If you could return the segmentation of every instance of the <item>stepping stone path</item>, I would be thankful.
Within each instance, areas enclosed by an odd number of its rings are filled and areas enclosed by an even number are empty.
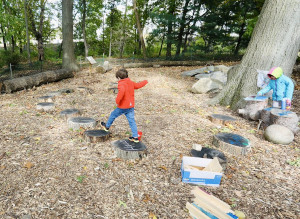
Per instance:
[[[225,115],[217,114],[213,114],[209,116],[209,120],[214,123],[219,124],[225,125],[228,124],[233,123],[237,120],[235,118]]]
[[[73,129],[74,130],[79,130],[80,128],[87,129],[92,128],[92,129],[96,127],[96,120],[92,118],[86,117],[72,117],[74,118],[69,118],[67,122],[68,122],[68,127]]]
[[[250,152],[250,144],[249,140],[239,135],[230,133],[220,133],[216,135],[214,135],[213,140],[213,145],[214,145],[222,150],[232,154],[235,155],[245,155],[249,150]]]
[[[46,102],[53,102],[55,98],[54,96],[42,96],[38,98],[40,100]]]
[[[84,135],[84,139],[88,142],[93,143],[102,142],[106,140],[110,137],[110,132],[107,132],[103,130],[88,130],[86,131],[85,131],[83,135]]]
[[[111,144],[114,146],[115,150],[115,155],[119,158],[126,159],[124,160],[135,159],[140,159],[147,155],[147,149],[145,145],[142,142],[136,143],[133,142],[128,140],[129,139],[125,139],[123,140],[113,141]]]
[[[38,103],[36,107],[36,109],[40,112],[49,112],[54,110],[55,108],[55,107],[54,103],[46,102],[42,102],[44,103]]]
[[[267,138],[265,139],[276,144],[288,144],[292,142],[294,138],[294,136],[293,132],[289,129],[281,125],[274,124],[267,127],[264,133],[264,137]]]
[[[60,115],[61,117],[66,119],[66,120],[72,117],[76,117],[80,115],[80,111],[77,109],[67,109],[62,111],[61,110]]]

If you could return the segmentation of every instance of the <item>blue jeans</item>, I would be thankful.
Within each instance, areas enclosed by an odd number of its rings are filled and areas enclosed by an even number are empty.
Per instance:
[[[110,115],[106,124],[106,127],[109,128],[117,117],[122,116],[120,115],[125,114],[126,117],[129,123],[130,129],[131,127],[132,135],[133,137],[137,138],[138,136],[137,126],[134,117],[134,108],[130,108],[126,109],[116,108]]]

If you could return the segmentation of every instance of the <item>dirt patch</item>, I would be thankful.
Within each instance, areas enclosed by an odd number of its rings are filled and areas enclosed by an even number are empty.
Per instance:
[[[190,192],[193,186],[181,182],[180,164],[182,155],[188,155],[194,143],[212,147],[212,136],[218,132],[227,131],[242,135],[251,141],[252,150],[246,157],[234,157],[227,153],[228,165],[220,186],[216,188],[202,187],[231,205],[233,209],[241,210],[250,218],[296,218],[300,216],[299,205],[300,201],[299,168],[290,162],[299,159],[299,141],[288,145],[275,145],[264,140],[261,131],[256,131],[257,122],[250,122],[239,117],[233,112],[225,107],[207,107],[208,95],[193,94],[188,91],[194,82],[193,78],[181,78],[181,72],[196,67],[167,67],[164,68],[129,69],[130,78],[135,81],[148,80],[149,84],[136,92],[136,118],[138,129],[143,131],[143,142],[148,148],[148,157],[138,161],[125,161],[115,158],[110,141],[128,137],[130,130],[125,117],[118,117],[111,129],[113,136],[111,140],[95,144],[87,143],[82,139],[81,132],[69,130],[66,121],[59,117],[60,111],[70,108],[80,109],[85,116],[105,121],[115,106],[115,94],[108,90],[111,82],[116,82],[114,70],[104,74],[92,74],[87,70],[77,73],[74,78],[38,87],[34,90],[23,91],[0,96],[1,129],[0,136],[1,143],[0,152],[0,218],[18,218],[27,214],[34,218],[149,218],[149,215],[154,215],[158,218],[187,218],[186,202],[191,201],[192,196]],[[39,101],[38,97],[63,88],[71,88],[76,92],[59,96],[55,98],[56,111],[52,114],[36,112],[36,105]],[[238,119],[238,124],[232,127],[218,126],[210,122],[207,117],[213,113],[227,114]],[[93,93],[79,91],[76,87],[89,87]],[[295,97],[299,99],[296,92]]]

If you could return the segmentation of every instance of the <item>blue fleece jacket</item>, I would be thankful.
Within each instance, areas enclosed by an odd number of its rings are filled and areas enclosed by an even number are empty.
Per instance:
[[[263,89],[258,92],[258,95],[263,95],[271,90],[273,90],[273,92],[272,99],[276,101],[280,101],[284,98],[288,98],[288,99],[292,100],[294,88],[294,84],[290,78],[284,75],[282,75],[275,80],[270,80],[269,84]]]

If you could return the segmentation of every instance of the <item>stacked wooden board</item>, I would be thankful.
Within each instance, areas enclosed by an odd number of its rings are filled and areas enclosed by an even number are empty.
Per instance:
[[[214,196],[209,194],[202,190],[198,187],[196,187],[190,192],[196,197],[193,199],[193,203],[192,203],[187,202],[186,207],[189,211],[190,215],[193,219],[238,219],[239,217],[235,215],[228,204],[222,201]]]

